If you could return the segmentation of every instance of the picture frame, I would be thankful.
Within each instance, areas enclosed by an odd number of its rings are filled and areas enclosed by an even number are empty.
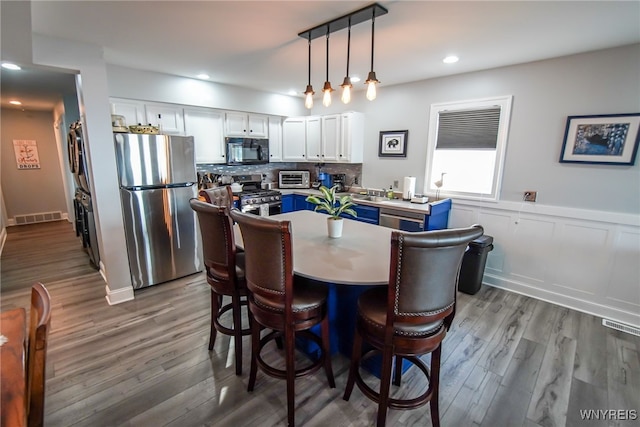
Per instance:
[[[380,131],[379,144],[379,150],[378,157],[406,157],[408,138],[408,130],[399,130],[397,131]]]
[[[640,139],[640,113],[593,115],[568,116],[560,158],[560,163],[573,163],[623,165],[634,165]]]

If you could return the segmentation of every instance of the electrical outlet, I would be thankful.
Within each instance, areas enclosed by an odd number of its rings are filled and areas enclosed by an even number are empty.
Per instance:
[[[394,180],[393,183],[393,187],[397,189],[399,184],[399,181],[398,180]]]
[[[525,191],[524,194],[524,201],[529,202],[536,202],[537,194],[537,192],[535,191]]]

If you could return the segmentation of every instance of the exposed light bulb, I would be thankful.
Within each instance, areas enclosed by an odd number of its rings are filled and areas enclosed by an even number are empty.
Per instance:
[[[313,94],[311,93],[306,93],[305,100],[305,104],[304,104],[307,109],[311,109],[313,106]]]
[[[371,101],[375,100],[377,95],[376,88],[376,83],[378,82],[372,81],[371,81],[367,83],[367,85],[366,98]]]
[[[343,103],[348,104],[351,100],[351,87],[349,86],[345,86],[344,85],[342,94],[341,99]]]
[[[322,102],[325,107],[329,107],[330,106],[332,101],[331,98],[331,91],[329,90],[325,90],[324,93]]]

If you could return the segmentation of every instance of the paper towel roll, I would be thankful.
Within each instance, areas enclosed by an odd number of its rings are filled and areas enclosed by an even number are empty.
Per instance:
[[[409,200],[415,195],[415,191],[416,177],[408,176],[409,177],[404,177],[403,196],[404,201],[405,200]]]

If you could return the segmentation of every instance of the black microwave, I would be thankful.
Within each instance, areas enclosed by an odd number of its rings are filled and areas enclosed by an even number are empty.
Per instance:
[[[263,164],[269,163],[269,140],[267,139],[246,138],[238,137],[225,137],[226,147],[227,165],[240,165]]]

